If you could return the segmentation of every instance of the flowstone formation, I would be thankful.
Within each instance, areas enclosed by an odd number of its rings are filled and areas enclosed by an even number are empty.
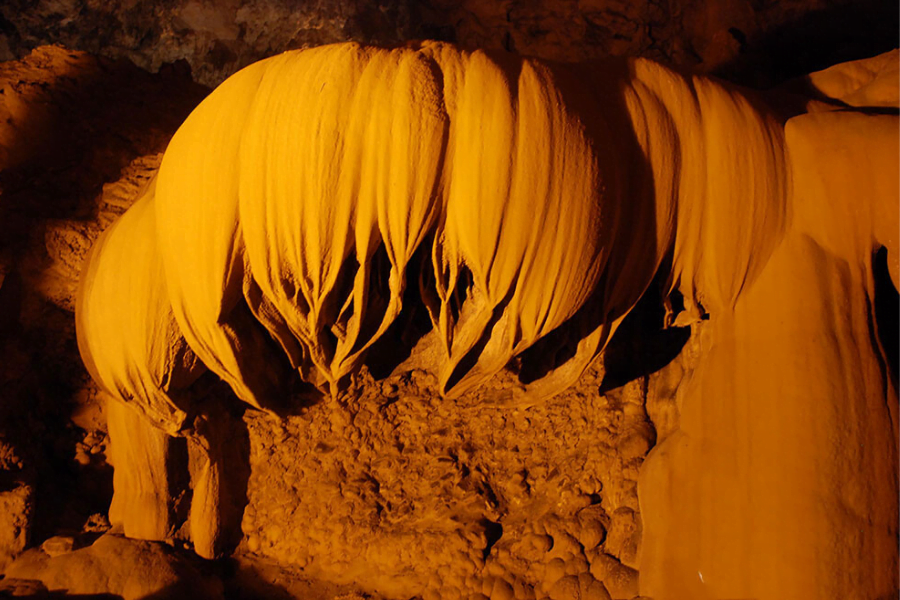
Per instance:
[[[111,521],[132,538],[187,542],[205,558],[239,550],[300,568],[313,577],[391,598],[715,598],[877,598],[897,591],[896,358],[879,314],[879,287],[897,280],[897,53],[842,66],[808,78],[818,100],[785,96],[774,111],[751,93],[642,60],[562,65],[428,42],[390,50],[345,44],[283,54],[252,65],[227,80],[194,111],[169,144],[159,171],[134,204],[95,244],[85,264],[77,304],[78,347],[93,378],[113,397],[108,416],[116,470]],[[615,382],[615,335],[650,294],[668,298],[665,324],[691,328],[690,342],[665,371]]]
[[[684,77],[647,61],[592,66],[590,80],[580,68],[459,51],[442,43],[387,51],[350,44],[282,55],[246,68],[217,90],[196,110],[170,143],[157,179],[136,206],[100,240],[83,278],[79,316],[81,350],[94,377],[174,431],[181,429],[188,407],[175,393],[197,378],[201,360],[252,406],[273,408],[285,357],[302,379],[334,395],[400,313],[406,286],[415,284],[433,325],[435,342],[418,357],[438,376],[440,394],[452,398],[483,383],[541,340],[564,356],[521,375],[513,396],[519,401],[539,401],[573,384],[645,291],[667,255],[671,263],[667,286],[682,290],[690,313],[731,305],[747,279],[753,279],[784,230],[787,182],[781,130],[774,118],[757,111],[748,99],[708,79]],[[147,266],[125,287],[111,281],[120,261],[132,261],[139,252]],[[749,141],[739,158],[722,152],[739,134]],[[127,301],[148,309],[138,316],[105,307]],[[745,221],[745,237],[735,237],[724,225]],[[699,257],[729,255],[728,267]],[[418,271],[417,281],[406,281],[410,269]]]

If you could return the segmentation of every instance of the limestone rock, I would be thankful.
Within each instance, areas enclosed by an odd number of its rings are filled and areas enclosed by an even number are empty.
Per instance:
[[[599,552],[591,558],[591,573],[598,581],[602,581],[613,599],[630,599],[638,594],[638,571],[626,566],[612,556]]]
[[[19,483],[10,489],[0,491],[0,569],[3,568],[26,548],[31,533],[33,514],[33,491],[30,486]]]
[[[77,542],[74,536],[64,535],[58,535],[45,540],[41,545],[41,550],[46,554],[52,558],[75,550]]]
[[[163,544],[132,540],[109,534],[100,537],[91,546],[56,556],[49,556],[39,549],[29,550],[6,568],[6,578],[40,581],[49,591],[62,590],[72,594],[115,594],[126,600],[137,600],[151,595],[155,598],[196,598],[200,600],[214,600],[223,598],[221,583],[217,580],[208,578],[190,561],[179,555]]]
[[[840,64],[807,76],[807,80],[812,89],[830,99],[837,100],[854,107],[898,107],[898,94],[900,66],[900,50],[894,50],[875,57]]]
[[[126,535],[137,539],[154,540],[163,540],[172,538],[178,525],[177,515],[178,509],[176,502],[180,494],[177,483],[170,478],[170,473],[186,468],[184,452],[179,453],[178,440],[173,439],[149,423],[133,409],[111,399],[107,409],[111,447],[111,461],[114,466],[114,493],[109,512],[109,519],[112,525],[122,527]]]
[[[896,560],[896,485],[883,486],[875,482],[896,480],[897,454],[893,450],[897,421],[896,367],[872,328],[876,276],[887,286],[900,280],[896,261],[878,274],[872,259],[881,248],[897,257],[898,163],[900,152],[897,114],[880,110],[835,110],[820,106],[813,112],[792,118],[786,125],[786,141],[791,162],[793,225],[758,280],[725,317],[706,332],[698,369],[681,391],[680,430],[651,452],[640,476],[644,539],[640,581],[642,593],[655,598],[722,596],[830,598],[846,594],[874,597],[896,594],[898,576],[891,570],[871,567]],[[812,76],[830,96],[850,98],[872,83],[874,93],[881,73],[891,74],[890,57],[877,57],[868,64],[853,64]],[[868,575],[821,577],[816,566],[826,560],[867,571]],[[861,93],[853,100],[881,103],[885,95]],[[868,557],[864,563],[845,555],[851,546]],[[792,565],[771,559],[776,548]],[[823,537],[853,541],[835,546]],[[761,567],[748,577],[749,561]]]
[[[552,366],[511,393],[532,400],[550,396],[572,384],[601,350],[640,298],[670,247],[674,253],[673,276],[693,306],[702,298],[709,311],[733,302],[746,279],[755,277],[783,230],[786,196],[782,136],[772,117],[710,79],[686,78],[644,60],[632,64],[641,85],[632,84],[633,107],[598,89],[626,85],[617,69],[572,68],[463,52],[445,44],[427,43],[418,48],[371,50],[351,44],[285,54],[249,67],[215,90],[176,134],[164,157],[157,184],[120,222],[90,262],[79,299],[80,349],[96,378],[127,401],[160,391],[142,409],[164,427],[176,428],[183,415],[163,386],[195,377],[180,349],[188,347],[248,404],[267,408],[286,382],[278,367],[285,358],[258,327],[265,327],[306,381],[335,394],[400,314],[408,267],[421,269],[419,287],[440,344],[434,365],[442,395],[453,397],[485,382],[556,329],[577,348],[570,360]],[[118,313],[103,307],[122,292],[101,287],[115,279],[116,264],[137,262],[121,240],[140,235],[159,244],[147,247],[141,276],[125,289],[150,317],[131,328],[106,322]],[[703,144],[680,144],[688,166],[676,177],[666,154],[649,137],[673,133],[659,123],[703,135]],[[739,160],[714,150],[736,138],[739,129],[757,142],[745,145]],[[639,429],[622,442],[634,458],[646,452],[651,433]],[[746,239],[722,234],[737,219],[755,223]],[[296,123],[297,137],[278,137],[282,122]],[[699,104],[686,111],[679,99],[697,92]],[[766,174],[759,186],[736,186],[759,172]],[[729,266],[694,256],[734,256]],[[615,153],[599,141],[611,137],[625,146]],[[646,241],[624,229],[644,222]],[[631,119],[642,133],[632,140],[625,124]],[[651,243],[657,252],[640,255],[633,248]],[[297,215],[299,229],[285,226],[288,215]],[[719,203],[687,200],[708,197],[729,198]],[[104,335],[117,336],[118,345],[100,343]],[[430,244],[433,264],[420,263]],[[652,172],[657,181],[651,190],[644,177]],[[279,102],[300,95],[304,103]]]
[[[708,78],[683,75],[646,60],[575,67],[459,50],[446,44],[426,43],[395,50],[340,45],[281,55],[242,70],[210,95],[172,139],[155,186],[114,225],[147,242],[141,258],[112,232],[88,264],[98,272],[78,298],[84,356],[98,380],[165,431],[187,437],[188,473],[171,461],[172,438],[148,428],[121,469],[147,488],[148,538],[188,537],[201,555],[216,556],[239,517],[249,552],[388,596],[545,593],[562,599],[637,594],[635,569],[650,570],[640,589],[661,597],[703,593],[707,579],[724,590],[800,589],[812,569],[781,568],[748,585],[735,567],[746,530],[731,531],[735,518],[714,514],[716,563],[694,570],[699,511],[708,492],[686,466],[727,476],[727,461],[706,463],[686,432],[700,430],[728,456],[737,449],[714,427],[696,429],[697,403],[735,394],[725,373],[740,373],[726,351],[744,313],[765,320],[752,301],[806,259],[816,245],[840,257],[866,256],[877,242],[895,253],[889,225],[896,222],[892,166],[896,117],[821,111],[782,122],[755,97]],[[658,434],[645,412],[649,383],[639,378],[602,396],[583,387],[604,370],[590,367],[663,268],[662,292],[682,295],[685,315],[669,320],[701,335],[666,391],[688,385],[660,415],[666,440],[641,467]],[[387,370],[377,385],[364,364],[404,312],[421,304],[434,331],[419,340],[418,368]],[[247,404],[276,413],[214,414],[227,393],[199,401],[194,391],[178,388],[194,364],[165,353],[188,347]],[[119,291],[98,286],[121,258],[142,272],[129,303],[150,308],[134,331],[102,325]],[[504,450],[514,469],[499,477],[498,435],[511,425],[515,429],[541,424],[543,432],[516,435],[534,454],[549,431],[559,447],[581,449],[566,460],[518,461]],[[879,517],[862,535],[886,565],[892,555],[879,532],[896,496],[883,488],[876,504],[852,500]],[[248,460],[247,505],[231,502],[222,478]],[[850,180],[866,171],[866,207],[845,214]],[[242,435],[245,427],[250,451],[227,458],[224,431]],[[841,141],[857,148],[881,148],[884,163],[856,162]],[[173,501],[188,486],[193,493],[186,536]],[[862,403],[891,397],[892,389],[860,383]],[[303,394],[288,395],[287,361],[309,387]],[[801,500],[821,496],[809,479],[793,478]],[[739,505],[752,478],[721,487]],[[639,499],[652,508],[645,524],[637,493],[638,469],[642,484],[658,492]],[[561,429],[552,417],[562,404],[545,403],[562,392],[566,410]],[[884,434],[890,416],[870,412],[872,430]],[[830,593],[850,588],[837,575],[819,585]],[[281,414],[271,400],[281,395],[300,412]],[[870,577],[872,590],[891,587],[889,575]],[[845,278],[859,294],[864,279],[857,273]],[[699,370],[683,383],[685,365]],[[680,499],[660,509],[667,494]]]
[[[283,51],[345,41],[391,45],[417,39],[442,39],[470,49],[500,49],[548,59],[575,62],[610,56],[642,56],[704,70],[723,69],[751,78],[765,70],[797,76],[823,66],[884,51],[896,44],[896,6],[888,0],[862,0],[849,4],[840,0],[795,0],[765,4],[749,0],[658,2],[651,1],[585,0],[578,2],[510,0],[501,3],[454,0],[401,1],[321,0],[308,6],[276,0],[245,0],[213,4],[191,0],[171,0],[151,7],[118,5],[86,0],[67,2],[9,0],[0,13],[8,24],[0,45],[0,58],[20,57],[38,44],[59,43],[81,50],[129,60],[154,72],[165,64],[184,59],[191,67],[196,80],[212,87],[250,63]]]

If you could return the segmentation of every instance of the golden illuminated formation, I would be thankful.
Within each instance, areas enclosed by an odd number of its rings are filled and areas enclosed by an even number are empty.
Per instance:
[[[515,399],[533,403],[571,386],[602,350],[662,268],[667,293],[678,290],[686,301],[679,325],[708,318],[698,370],[678,391],[682,427],[653,450],[641,473],[641,507],[644,523],[640,592],[654,598],[871,598],[897,591],[896,554],[896,390],[869,327],[872,254],[886,245],[894,284],[897,278],[897,114],[837,111],[819,101],[785,124],[754,97],[705,77],[683,75],[646,60],[564,66],[425,43],[392,50],[344,44],[287,53],[253,64],[227,80],[196,109],[171,141],[154,184],[94,247],[78,293],[78,347],[97,383],[165,433],[190,437],[206,466],[192,494],[191,530],[197,552],[211,557],[220,551],[222,465],[210,434],[187,428],[196,410],[185,390],[208,367],[251,406],[272,410],[284,402],[290,364],[303,380],[335,396],[398,317],[413,289],[429,313],[434,331],[421,352],[448,402],[491,379],[512,360],[555,331],[569,352],[513,391]],[[158,459],[125,456],[116,463],[116,516],[136,538],[164,539],[168,527],[165,466],[168,438],[120,407],[111,412],[111,434],[150,440]],[[897,107],[895,54],[810,77],[823,94],[855,106]]]

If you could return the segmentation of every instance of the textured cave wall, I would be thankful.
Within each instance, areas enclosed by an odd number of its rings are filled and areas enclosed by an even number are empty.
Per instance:
[[[135,202],[160,163],[162,151],[178,125],[207,92],[175,68],[153,76],[131,66],[49,46],[2,66],[2,191],[3,279],[0,288],[3,311],[0,428],[3,438],[1,558],[5,564],[28,547],[34,547],[7,573],[6,586],[23,576],[77,593],[120,592],[135,599],[197,573],[153,544],[130,546],[114,540],[81,548],[113,524],[126,533],[166,538],[179,545],[189,536],[188,505],[198,463],[183,447],[166,449],[175,479],[172,498],[159,514],[156,493],[121,469],[119,502],[110,506],[113,465],[124,466],[135,437],[154,433],[127,428],[139,418],[121,419],[85,372],[75,346],[72,313],[82,260],[98,235]],[[364,379],[363,398],[349,405],[329,402],[311,407],[283,423],[252,413],[227,442],[237,453],[255,451],[257,472],[237,497],[237,537],[246,532],[243,549],[263,557],[301,559],[296,547],[315,547],[324,576],[341,579],[344,558],[357,560],[360,544],[377,540],[381,549],[416,536],[425,514],[443,524],[426,542],[469,554],[476,560],[444,569],[445,590],[487,586],[502,593],[513,584],[548,589],[567,573],[566,585],[580,585],[626,597],[636,593],[636,572],[631,567],[640,539],[636,491],[638,466],[656,437],[644,409],[671,414],[670,383],[655,394],[646,374],[677,355],[687,336],[681,333],[616,344],[618,383],[638,379],[628,389],[597,396],[601,374],[588,377],[580,388],[549,407],[524,410],[512,425],[542,447],[534,456],[515,435],[499,434],[506,409],[501,405],[480,416],[481,394],[461,414],[445,406],[432,415],[434,382],[416,373],[376,384]],[[415,567],[412,575],[384,589],[422,590],[430,575],[408,554],[396,562],[399,568]],[[658,332],[663,319],[657,302],[637,316],[635,331]],[[496,520],[509,511],[519,523],[497,546]],[[548,555],[549,534],[531,532],[529,519],[541,517],[540,529],[569,542]],[[295,518],[333,513],[319,528],[297,529]],[[554,469],[544,464],[575,440],[578,447]],[[573,429],[565,403],[574,401],[583,417]],[[294,489],[314,487],[297,513]],[[264,518],[284,532],[283,544],[275,544],[276,528],[259,529]],[[145,502],[134,527],[122,517]],[[301,447],[315,450],[301,462],[292,459]],[[485,553],[494,573],[481,582]],[[433,489],[447,489],[447,502],[435,501]],[[412,465],[404,475],[391,474],[390,466]],[[670,375],[677,381],[684,368],[677,361]],[[521,553],[538,565],[528,574]],[[272,443],[286,435],[295,441],[282,447]],[[371,516],[384,511],[385,531]],[[383,378],[387,367],[376,362],[371,368]],[[501,483],[492,482],[493,469],[502,469]],[[147,576],[147,561],[160,576]],[[364,579],[370,590],[385,585]],[[116,447],[116,432],[126,435]],[[647,358],[651,367],[636,366]]]
[[[310,3],[285,0],[226,1],[180,0],[109,2],[99,0],[9,0],[0,6],[0,58],[21,57],[38,44],[55,43],[113,58],[126,57],[139,66],[155,72],[162,64],[184,59],[190,64],[196,80],[211,87],[247,64],[282,51],[350,40],[387,45],[420,38],[454,42],[465,48],[504,49],[529,56],[571,62],[607,56],[640,56],[728,76],[747,83],[766,85],[847,60],[871,56],[895,47],[898,4],[890,0],[732,0],[712,2],[701,0],[506,0],[495,2],[448,0],[318,0]]]
[[[891,116],[871,117],[875,133],[886,132],[885,165],[868,161],[847,170],[845,159],[823,170],[821,184],[833,194],[822,196],[813,177],[821,154],[802,160],[801,146],[791,146],[794,188],[790,236],[738,300],[731,272],[741,260],[721,260],[739,248],[766,262],[768,241],[780,242],[785,222],[768,219],[754,242],[727,234],[752,219],[736,218],[720,198],[755,188],[761,203],[780,205],[781,195],[764,186],[785,164],[754,169],[752,159],[767,155],[770,142],[780,149],[780,135],[747,142],[755,127],[734,118],[726,101],[706,105],[717,135],[697,162],[710,163],[715,226],[699,229],[719,243],[700,260],[719,276],[690,276],[700,265],[676,252],[675,262],[688,271],[680,285],[698,285],[711,312],[712,343],[703,343],[703,319],[693,329],[706,353],[682,393],[686,419],[678,433],[654,450],[654,469],[639,466],[667,419],[649,407],[672,401],[673,381],[665,397],[653,399],[646,373],[633,373],[610,384],[591,373],[572,390],[544,405],[525,407],[522,419],[504,403],[506,381],[453,401],[438,401],[433,379],[417,369],[396,373],[377,383],[362,375],[349,393],[305,406],[296,396],[290,404],[300,409],[282,420],[254,412],[245,413],[231,440],[248,439],[250,470],[241,525],[246,543],[238,551],[305,568],[306,574],[399,598],[414,594],[452,598],[478,592],[495,597],[630,597],[635,591],[636,567],[648,568],[639,586],[660,599],[728,593],[777,598],[780,590],[824,599],[861,587],[852,579],[867,568],[829,547],[829,534],[849,535],[858,521],[846,515],[834,488],[843,484],[854,511],[871,520],[857,538],[870,552],[879,577],[867,578],[868,592],[878,594],[896,586],[889,573],[877,566],[893,562],[891,514],[897,513],[892,486],[872,487],[877,496],[868,505],[859,491],[888,478],[894,458],[888,451],[884,460],[833,460],[834,467],[823,466],[817,439],[836,439],[839,449],[863,439],[881,449],[890,447],[891,415],[873,408],[894,402],[891,387],[878,383],[884,374],[877,346],[867,347],[868,266],[863,259],[838,287],[849,302],[847,316],[837,318],[828,298],[839,295],[818,277],[834,264],[816,257],[816,244],[837,244],[836,256],[865,258],[873,240],[890,245],[884,230],[868,231],[865,223],[897,221],[895,215],[839,214],[853,190],[892,203]],[[179,514],[177,480],[188,481],[195,502],[205,494],[191,465],[169,463],[173,452],[131,443],[136,459],[123,456],[116,469],[132,469],[136,483],[117,487],[115,524],[124,522],[125,533],[194,542],[197,552],[212,554],[198,543],[192,506],[189,524]],[[896,104],[895,89],[885,97],[851,66],[842,72],[847,95],[822,87],[822,93],[859,98],[863,105]],[[856,360],[809,350],[811,332],[821,323],[830,324],[836,339],[827,347],[867,349]],[[831,129],[858,150],[876,142],[872,135],[851,143],[854,117],[835,112]],[[810,404],[819,400],[852,416],[820,410],[812,428],[804,428]],[[845,248],[828,225],[838,223],[862,245]],[[852,183],[866,166],[887,179],[865,176],[870,192]],[[817,572],[823,560],[842,565],[850,575]],[[727,147],[744,134],[736,172],[733,153],[712,151]],[[790,343],[777,341],[787,322],[800,325]],[[636,505],[635,476],[639,470],[647,490]],[[745,515],[767,518],[768,526],[741,525]],[[790,548],[799,548],[772,562],[771,547]],[[749,577],[746,564],[767,569],[764,577]],[[806,380],[808,369],[830,373],[827,379]],[[809,288],[811,299],[825,300],[820,313],[803,295]],[[646,355],[626,358],[630,365],[649,364]],[[651,529],[641,527],[644,507],[649,507]],[[846,401],[834,388],[843,378],[847,386]],[[141,431],[113,434],[128,443]],[[686,208],[699,200],[704,194],[686,194]],[[788,357],[808,355],[795,370]],[[691,230],[689,209],[678,226]],[[649,80],[656,67],[640,62]],[[787,522],[803,522],[796,537]],[[841,174],[851,175],[840,187],[832,185]],[[665,98],[683,107],[669,87]],[[781,395],[790,398],[785,409],[776,406]],[[774,333],[763,327],[774,314]],[[167,478],[161,486],[151,480],[161,473]],[[788,282],[805,282],[793,292]],[[667,378],[677,361],[660,373]],[[869,417],[852,418],[855,409]],[[867,374],[856,382],[853,371]]]
[[[0,564],[29,544],[38,543],[58,530],[91,529],[105,521],[105,516],[90,520],[91,515],[106,515],[111,491],[111,469],[106,460],[108,445],[106,418],[97,387],[89,379],[78,356],[72,314],[82,258],[99,233],[131,205],[135,194],[155,170],[170,135],[207,91],[173,70],[153,76],[127,63],[118,63],[55,47],[41,48],[21,61],[0,63],[0,332],[0,513],[4,518],[0,534]]]

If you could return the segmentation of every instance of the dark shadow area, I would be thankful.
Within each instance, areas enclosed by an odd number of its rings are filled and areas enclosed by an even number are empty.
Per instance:
[[[162,151],[177,127],[209,90],[193,84],[188,74],[151,75],[123,62],[116,63],[54,48],[42,51],[17,65],[6,63],[0,74],[0,91],[3,95],[0,124],[0,270],[7,270],[0,286],[0,437],[23,459],[22,479],[35,489],[31,539],[41,540],[60,530],[80,530],[88,515],[106,512],[112,489],[112,470],[99,453],[84,456],[81,464],[75,461],[76,447],[87,433],[70,420],[73,410],[83,406],[75,394],[90,386],[76,346],[72,313],[53,271],[60,258],[51,255],[51,228],[60,220],[84,223],[85,230],[93,227],[102,186],[118,178],[124,166],[138,156]],[[85,249],[72,240],[64,258],[77,262]],[[73,279],[77,278],[77,264],[68,266]]]
[[[295,373],[292,378],[291,383],[286,402],[276,412],[281,418],[300,415],[309,408],[316,405],[325,400],[326,395],[314,385],[304,381]]]
[[[603,322],[602,312],[605,304],[604,299],[606,292],[606,276],[604,273],[595,289],[581,308],[571,318],[543,337],[513,360],[507,368],[512,368],[517,375],[520,382],[526,385],[537,381],[575,357],[579,342],[593,329]]]
[[[888,372],[895,389],[898,387],[898,376],[900,357],[900,295],[894,286],[890,276],[887,255],[887,248],[882,247],[875,254],[873,260],[873,274],[875,289],[873,313],[875,318],[875,325],[878,341],[884,353]]]
[[[503,528],[500,523],[485,519],[483,523],[486,543],[483,553],[483,560],[487,561],[493,547],[501,538],[503,534]]]
[[[729,81],[758,89],[767,89],[787,81],[843,62],[871,57],[898,47],[898,22],[900,18],[900,6],[895,0],[853,0],[818,10],[802,13],[799,18],[767,31],[759,37],[747,39],[742,32],[731,32],[739,41],[743,37],[740,53],[737,58],[716,70],[713,74]]]
[[[676,358],[688,341],[691,331],[691,327],[664,327],[665,311],[661,301],[662,297],[658,278],[626,318],[606,349],[603,359],[606,372],[599,393],[604,393],[634,380],[651,374],[663,368]]]
[[[169,505],[169,517],[171,523],[183,523],[189,518],[192,493],[189,469],[185,468],[189,463],[188,441],[182,437],[170,438],[168,461],[166,461],[166,476],[168,484],[170,490],[184,490],[183,494],[174,495]],[[111,495],[113,490],[109,490]]]
[[[0,588],[0,598],[23,598],[29,600],[55,600],[65,598],[65,599],[88,600],[123,600],[123,596],[116,594],[70,594],[63,590],[49,591],[30,593],[7,593]],[[174,600],[175,597],[165,596]]]
[[[478,361],[491,338],[495,326],[501,318],[512,297],[514,289],[510,289],[503,301],[498,304],[494,309],[481,337],[476,342],[459,361],[444,386],[443,392],[448,393],[476,367]]]
[[[520,382],[527,385],[540,379],[575,356],[578,338],[576,321],[571,319],[552,331],[516,357],[508,367],[516,373]]]
[[[296,374],[290,363],[290,359],[283,349],[255,316],[246,299],[242,297],[228,314],[223,323],[239,334],[235,337],[239,340],[240,350],[235,353],[237,360],[240,377],[257,398],[261,408],[281,414],[289,410],[288,399]]]
[[[367,350],[364,363],[375,380],[386,378],[401,364],[407,359],[418,342],[432,330],[433,326],[427,310],[420,295],[421,291],[420,281],[424,285],[433,287],[433,272],[430,255],[433,241],[429,235],[423,242],[413,255],[406,269],[406,286],[403,294],[401,311],[395,320],[372,346]]]
[[[350,353],[356,353],[370,341],[381,325],[382,319],[389,304],[390,298],[390,281],[391,264],[385,247],[383,243],[378,246],[370,261],[368,282],[366,292],[366,303],[363,320],[360,326],[359,334]],[[350,300],[349,308],[346,318],[353,314],[357,309]],[[349,292],[352,292],[352,280]]]
[[[244,511],[249,501],[247,491],[251,472],[250,461],[250,444],[248,428],[242,418],[232,415],[219,435],[221,447],[220,454],[215,457],[215,464],[222,474],[222,485],[220,489],[220,495],[222,522],[222,537],[219,550],[223,555],[229,555],[236,549],[243,536],[241,525]]]
[[[251,565],[231,558],[221,560],[218,564],[219,575],[224,585],[224,600],[295,600],[297,596],[291,593],[283,587],[272,581],[272,577],[267,577]]]

